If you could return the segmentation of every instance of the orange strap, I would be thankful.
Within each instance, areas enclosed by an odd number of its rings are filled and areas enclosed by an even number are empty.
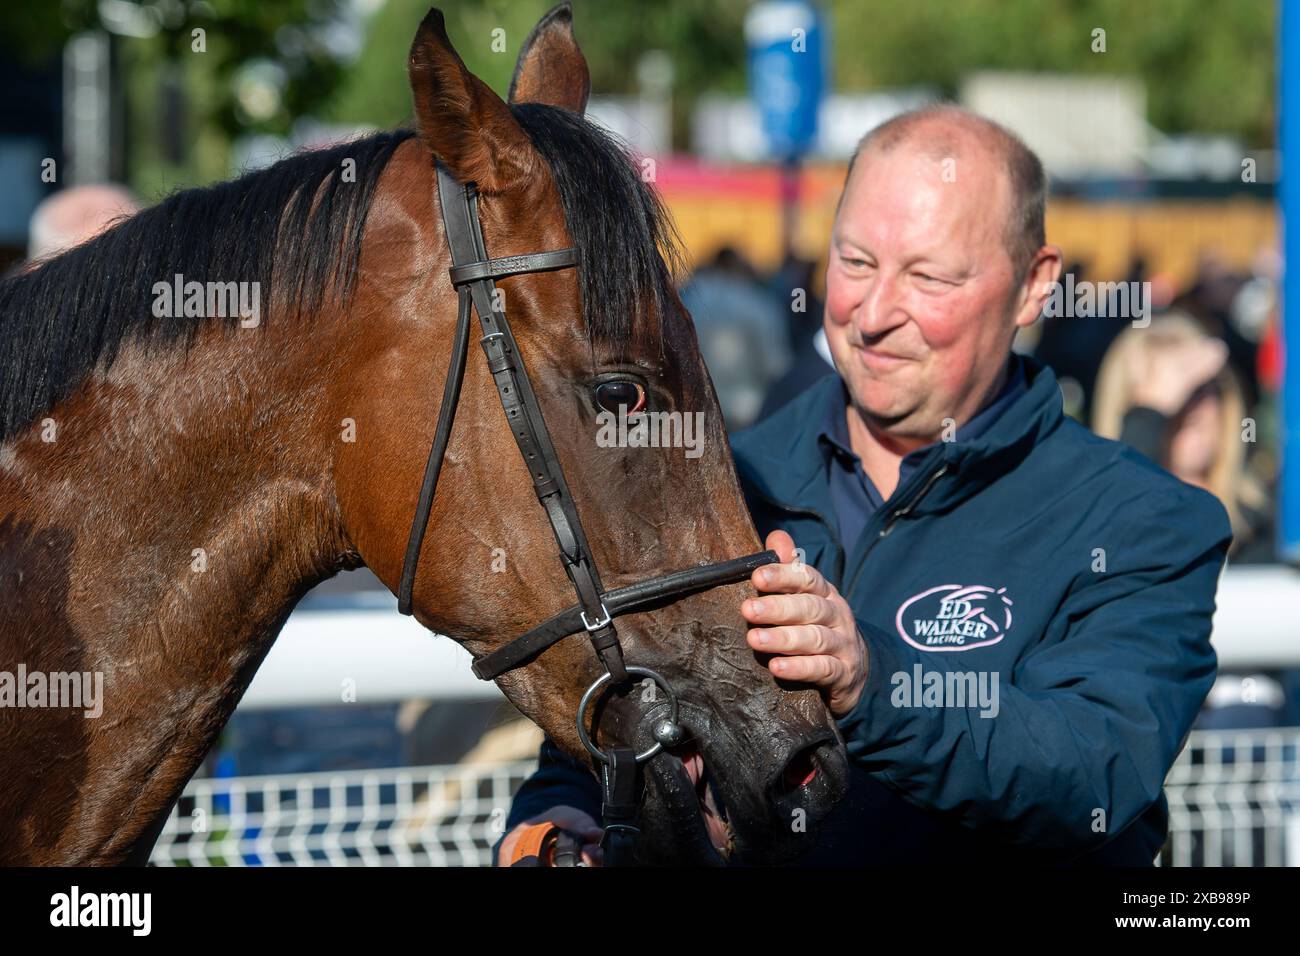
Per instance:
[[[552,836],[560,831],[558,827],[548,821],[527,826],[521,833],[512,851],[506,866],[514,866],[520,864],[550,866],[550,852],[553,847]]]

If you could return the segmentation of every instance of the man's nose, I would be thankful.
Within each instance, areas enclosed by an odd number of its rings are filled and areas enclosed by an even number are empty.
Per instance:
[[[900,277],[880,271],[868,284],[864,295],[853,314],[853,322],[859,334],[864,338],[877,338],[905,322],[908,318],[904,308]]]

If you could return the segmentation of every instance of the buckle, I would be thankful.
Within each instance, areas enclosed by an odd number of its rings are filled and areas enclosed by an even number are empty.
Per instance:
[[[590,633],[598,630],[610,624],[612,619],[603,601],[600,606],[603,618],[593,623],[588,621],[586,617],[585,610],[580,611],[580,618],[586,631]]]

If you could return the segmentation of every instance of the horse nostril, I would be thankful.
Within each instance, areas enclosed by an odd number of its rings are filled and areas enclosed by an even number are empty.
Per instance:
[[[808,747],[796,754],[786,766],[782,775],[782,789],[787,794],[808,786],[817,777],[818,767],[815,757],[816,747]]]

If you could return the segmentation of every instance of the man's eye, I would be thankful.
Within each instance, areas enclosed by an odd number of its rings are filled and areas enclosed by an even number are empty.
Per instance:
[[[637,382],[626,380],[614,380],[603,382],[596,386],[594,394],[595,403],[600,409],[618,415],[620,407],[626,408],[627,413],[638,412],[644,409],[646,402],[645,389]]]

